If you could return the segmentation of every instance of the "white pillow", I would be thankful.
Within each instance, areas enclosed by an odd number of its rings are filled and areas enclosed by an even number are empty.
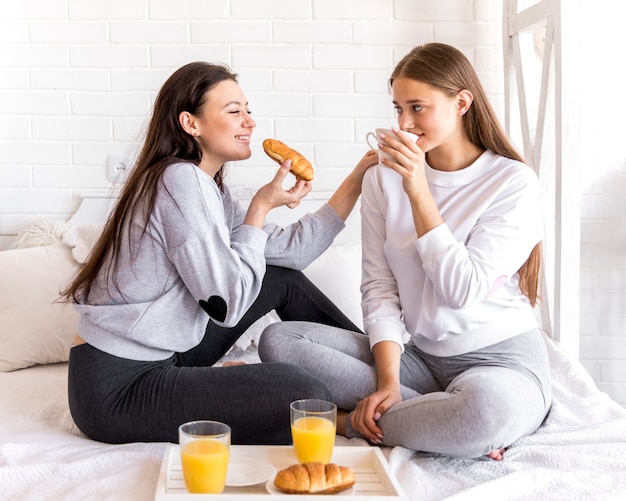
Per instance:
[[[78,321],[78,315],[71,304],[58,302],[59,291],[67,285],[80,265],[72,258],[71,250],[64,243],[56,243],[52,245],[8,250],[0,252],[0,371],[10,371],[38,364],[54,363],[67,361]]]
[[[94,223],[80,226],[65,225],[62,237],[63,242],[72,248],[72,256],[78,263],[82,264],[86,263],[92,248],[96,243],[104,228],[104,223]]]
[[[304,274],[323,291],[358,328],[363,329],[360,288],[361,276],[361,244],[353,244],[333,245],[304,270]]]
[[[63,234],[63,239],[72,249],[62,243],[44,246],[11,250],[0,252],[0,371],[10,371],[34,365],[67,361],[79,316],[71,304],[55,302],[59,292],[70,280],[84,259],[93,241],[92,237],[102,230],[100,226],[84,226],[77,230],[89,229],[86,235],[71,228]],[[360,304],[361,248],[359,244],[332,245],[326,252],[304,270],[305,275],[319,287],[355,325],[362,329],[363,324]],[[252,344],[256,344],[265,326],[277,320],[274,314],[268,314],[253,325],[236,343],[237,348],[244,350]],[[81,256],[76,255],[77,250],[81,250]]]
[[[63,223],[51,221],[44,218],[38,218],[21,229],[18,233],[10,249],[22,248],[26,248],[50,245],[60,242],[63,231]]]

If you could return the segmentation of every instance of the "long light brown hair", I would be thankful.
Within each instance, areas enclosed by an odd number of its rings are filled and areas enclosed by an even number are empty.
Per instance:
[[[490,150],[497,154],[522,162],[526,162],[512,144],[500,124],[491,106],[473,66],[461,51],[449,45],[438,43],[431,43],[413,48],[396,66],[388,83],[393,87],[393,81],[398,78],[408,78],[425,83],[437,88],[452,97],[462,90],[469,90],[473,96],[473,101],[463,120],[465,130],[470,141],[484,150]],[[520,289],[534,307],[538,301],[539,274],[541,263],[541,243],[538,243],[533,249],[525,263],[518,269]]]
[[[199,115],[207,97],[207,92],[220,82],[226,80],[237,81],[237,75],[225,66],[203,62],[192,62],[178,69],[165,82],[157,95],[143,145],[136,162],[124,185],[119,198],[106,223],[103,231],[91,252],[87,261],[67,288],[61,292],[61,298],[66,301],[80,302],[87,297],[94,281],[104,265],[108,274],[115,268],[122,243],[130,230],[130,221],[139,216],[143,223],[143,232],[145,232],[156,198],[163,172],[172,163],[185,161],[199,165],[203,153],[197,141],[184,131],[179,122],[179,113],[186,111],[194,115]],[[214,177],[219,187],[223,186],[223,166]]]

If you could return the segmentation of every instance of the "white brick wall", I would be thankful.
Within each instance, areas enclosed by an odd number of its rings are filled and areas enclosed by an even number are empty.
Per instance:
[[[583,116],[580,122],[581,134],[581,214],[580,347],[580,359],[600,388],[608,393],[618,402],[626,407],[626,197],[626,150],[624,146],[624,131],[623,118],[626,114],[626,103],[620,99],[614,83],[626,80],[626,67],[616,62],[609,47],[623,47],[626,43],[626,35],[614,4],[608,0],[600,0],[592,5],[581,1],[584,9],[582,16],[586,32],[585,43],[581,43],[580,60],[584,75],[591,76],[581,82],[581,108]]]
[[[271,177],[274,167],[261,151],[261,139],[273,135],[290,142],[313,160],[317,168],[316,189],[332,190],[363,152],[365,131],[394,121],[386,82],[393,65],[414,45],[435,40],[457,45],[474,63],[500,117],[504,118],[501,40],[501,1],[495,0],[273,0],[260,2],[256,0],[0,0],[0,250],[8,247],[19,229],[36,216],[63,221],[76,209],[76,194],[91,189],[109,189],[105,165],[108,154],[132,155],[157,90],[172,71],[186,62],[199,59],[227,63],[237,71],[258,125],[251,159],[230,168],[231,183],[262,184]],[[626,227],[622,194],[626,185],[626,156],[613,146],[623,143],[621,125],[612,129],[609,140],[597,124],[605,120],[589,120],[584,143],[602,147],[585,150],[592,167],[583,171],[583,198],[581,292],[581,360],[601,387],[626,406],[626,349],[624,338],[626,291]],[[595,96],[598,90],[594,79],[586,94]],[[587,54],[590,61],[598,61],[596,52]],[[616,228],[621,230],[622,239],[615,238]]]

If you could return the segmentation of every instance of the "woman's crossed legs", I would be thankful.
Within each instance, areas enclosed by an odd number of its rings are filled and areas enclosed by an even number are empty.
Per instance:
[[[378,423],[384,434],[381,445],[392,446],[400,445],[415,450],[439,453],[457,457],[476,457],[485,455],[501,460],[503,449],[519,438],[534,432],[545,418],[550,402],[549,371],[540,332],[532,331],[482,350],[457,357],[433,357],[408,344],[402,356],[400,376],[403,401],[395,405],[382,416]],[[262,335],[259,351],[262,360],[289,362],[305,369],[329,388],[338,407],[349,411],[355,408],[356,404],[376,389],[376,374],[368,337],[362,334],[306,322],[282,322],[269,326]],[[347,421],[346,436],[358,436]]]

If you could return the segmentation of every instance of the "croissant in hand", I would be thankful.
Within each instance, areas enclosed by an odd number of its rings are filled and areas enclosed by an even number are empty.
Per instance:
[[[290,172],[296,176],[306,181],[311,181],[314,177],[314,171],[310,162],[301,154],[280,141],[275,139],[265,139],[263,142],[263,148],[267,155],[281,165],[287,160],[291,160],[291,165]]]
[[[347,489],[353,486],[356,481],[356,477],[350,468],[332,463],[326,465],[320,462],[309,462],[300,464],[294,464],[278,472],[274,480],[274,485],[283,492],[290,494],[333,494]]]

